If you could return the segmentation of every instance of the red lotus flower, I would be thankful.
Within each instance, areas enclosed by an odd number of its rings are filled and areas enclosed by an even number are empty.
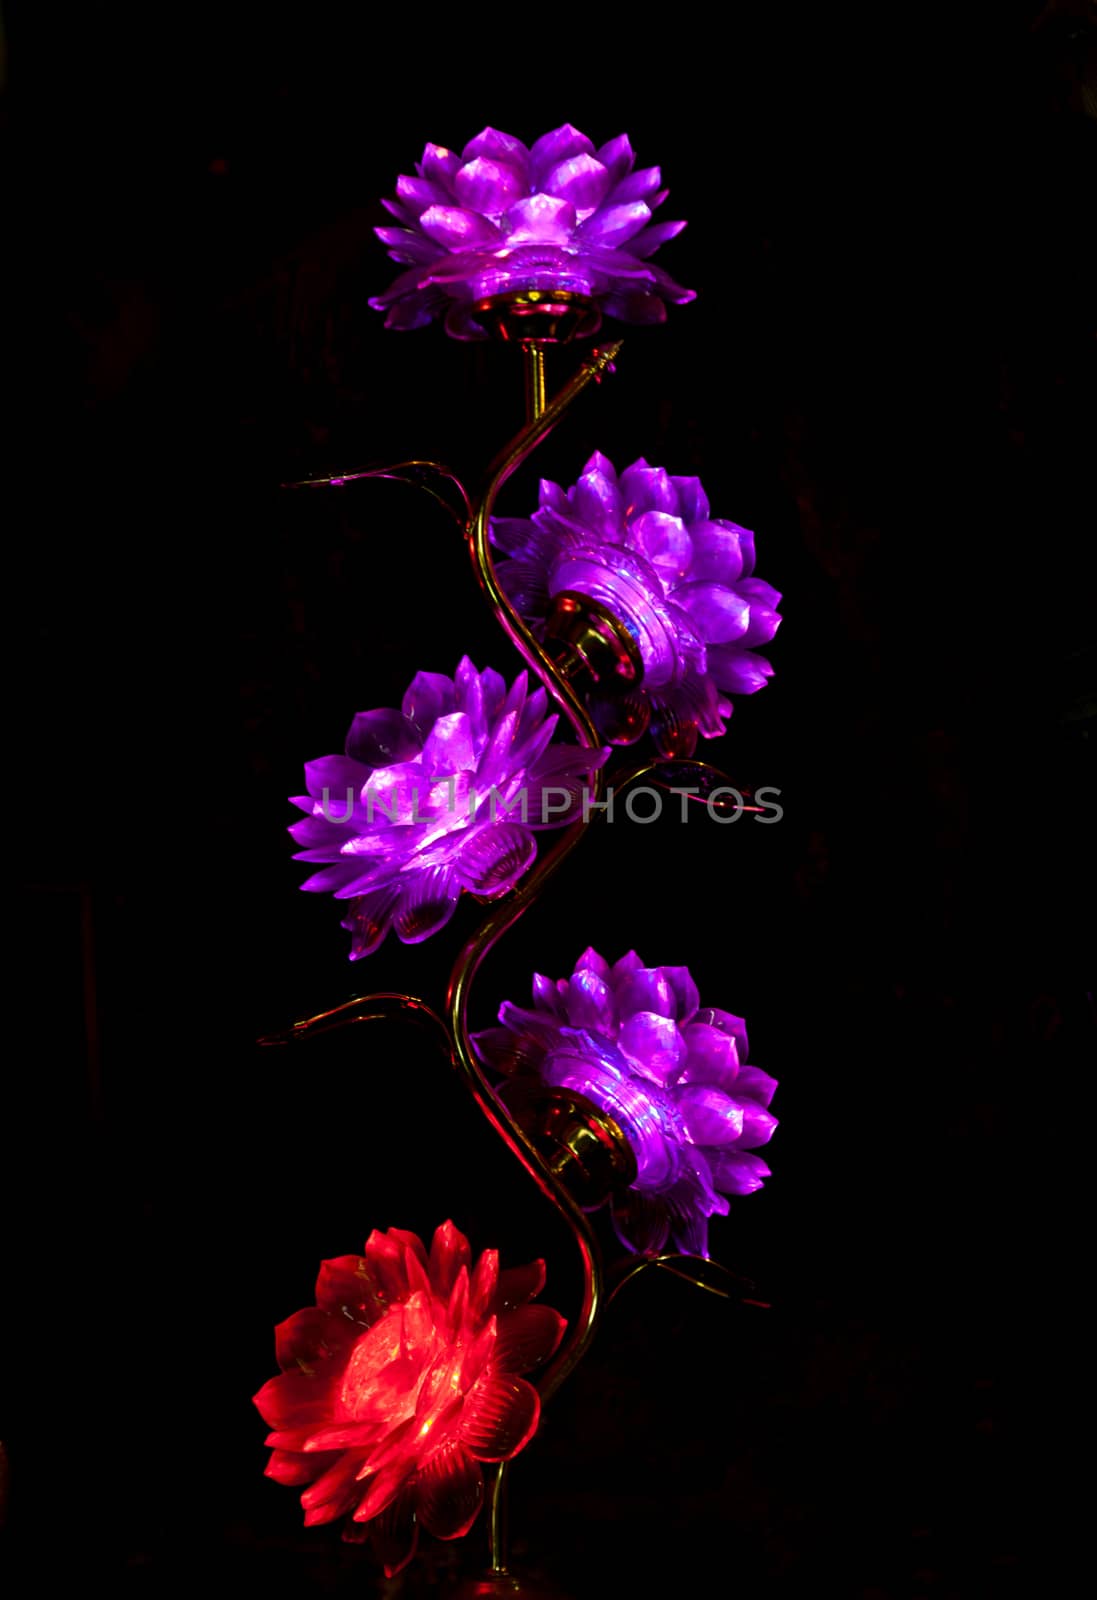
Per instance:
[[[441,1539],[461,1538],[476,1519],[485,1493],[480,1463],[510,1460],[536,1432],[540,1407],[538,1391],[520,1375],[544,1362],[558,1346],[567,1322],[553,1308],[527,1304],[544,1287],[544,1261],[500,1273],[497,1251],[487,1249],[472,1267],[469,1242],[449,1221],[436,1230],[429,1254],[416,1234],[399,1229],[371,1233],[363,1255],[323,1261],[316,1287],[317,1305],[298,1312],[276,1328],[276,1354],[283,1373],[266,1383],[253,1400],[270,1428],[267,1475],[284,1484],[308,1485],[301,1497],[307,1526],[349,1517],[343,1537],[357,1541],[370,1537],[389,1577],[402,1568],[414,1553],[419,1524]]]

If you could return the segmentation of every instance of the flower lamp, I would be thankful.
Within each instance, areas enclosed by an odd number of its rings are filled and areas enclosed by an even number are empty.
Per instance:
[[[694,759],[698,741],[724,738],[734,697],[766,683],[780,595],[754,572],[754,534],[711,512],[701,480],[637,459],[621,470],[595,452],[568,489],[544,480],[531,514],[497,514],[506,484],[590,388],[614,372],[621,342],[593,346],[554,393],[546,391],[545,349],[596,333],[603,318],[654,325],[694,298],[650,260],[685,224],[651,220],[666,196],[659,167],[639,167],[624,134],[600,145],[566,123],[530,143],[488,127],[458,150],[428,143],[413,176],[400,176],[380,238],[405,271],[370,303],[394,330],[424,328],[438,320],[454,339],[494,338],[521,348],[526,422],[492,457],[482,493],[474,500],[449,467],[417,458],[307,482],[314,487],[387,477],[428,491],[460,525],[478,586],[523,670],[505,673],[462,657],[452,674],[417,671],[400,704],[356,715],[342,753],[308,761],[291,834],[311,872],[302,887],[343,902],[352,960],[369,959],[392,932],[408,948],[460,927],[447,990],[437,1003],[412,993],[359,994],[260,1042],[281,1047],[351,1024],[424,1025],[529,1180],[570,1231],[582,1268],[582,1294],[571,1320],[534,1301],[545,1283],[543,1263],[502,1271],[491,1248],[474,1260],[467,1238],[447,1221],[427,1245],[399,1228],[370,1234],[362,1255],[323,1262],[313,1304],[278,1327],[279,1374],[254,1399],[270,1430],[268,1476],[299,1489],[307,1524],[341,1523],[346,1538],[370,1543],[390,1577],[411,1560],[420,1531],[448,1541],[466,1536],[486,1505],[490,1565],[462,1597],[543,1593],[510,1570],[502,1517],[510,1463],[532,1439],[543,1407],[586,1354],[607,1306],[638,1272],[659,1267],[731,1298],[736,1280],[719,1261],[709,1222],[764,1185],[775,1079],[750,1062],[742,1018],[702,1002],[687,966],[647,966],[632,949],[611,961],[588,947],[565,979],[534,976],[532,1006],[504,1001],[493,1024],[476,991],[487,958],[597,827],[608,785],[622,791],[645,773],[661,788],[702,797],[715,817],[720,795],[737,794],[716,766]],[[612,768],[617,749],[650,734],[652,754]]]

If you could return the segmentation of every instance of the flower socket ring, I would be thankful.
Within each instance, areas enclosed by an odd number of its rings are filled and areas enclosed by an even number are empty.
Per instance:
[[[580,689],[602,686],[607,690],[626,690],[640,686],[644,671],[643,659],[632,632],[609,608],[587,594],[562,590],[553,596],[544,629],[544,644],[547,653],[561,671]]]
[[[619,1124],[607,1112],[580,1093],[516,1077],[500,1086],[499,1097],[555,1174],[564,1183],[575,1202],[585,1210],[595,1210],[605,1203],[616,1189],[627,1189],[637,1179],[637,1163],[631,1144]]]
[[[599,329],[601,319],[596,302],[591,296],[570,291],[528,290],[505,293],[487,297],[476,304],[473,309],[477,322],[495,338],[508,343],[563,344],[595,333]]]

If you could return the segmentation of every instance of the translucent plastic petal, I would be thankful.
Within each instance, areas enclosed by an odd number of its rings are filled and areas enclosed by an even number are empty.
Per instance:
[[[567,1325],[566,1319],[551,1307],[540,1305],[526,1305],[499,1316],[494,1362],[498,1372],[523,1374],[546,1362],[559,1346]]]
[[[467,1397],[460,1427],[460,1441],[470,1455],[481,1461],[499,1461],[508,1459],[520,1451],[536,1430],[540,1412],[540,1398],[534,1386],[521,1377],[505,1373],[491,1373],[479,1379]]]
[[[458,1441],[451,1441],[435,1452],[421,1470],[414,1487],[416,1510],[419,1519],[428,1532],[441,1539],[454,1539],[464,1535],[475,1521],[483,1502],[484,1488],[482,1471],[479,1465]]]

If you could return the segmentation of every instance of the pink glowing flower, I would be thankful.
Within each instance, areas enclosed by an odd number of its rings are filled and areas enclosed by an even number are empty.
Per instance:
[[[567,1323],[550,1307],[527,1304],[545,1284],[543,1261],[500,1272],[497,1251],[487,1249],[473,1266],[468,1240],[448,1221],[436,1230],[429,1253],[415,1234],[396,1228],[370,1234],[363,1256],[346,1256],[322,1262],[314,1306],[298,1312],[276,1328],[276,1355],[283,1372],[266,1383],[253,1400],[271,1431],[266,1442],[274,1448],[265,1474],[286,1485],[301,1486],[306,1526],[348,1518],[343,1537],[358,1542],[370,1538],[390,1577],[411,1559],[420,1525],[442,1540],[467,1534],[485,1497],[481,1463],[509,1460],[529,1442],[539,1422],[538,1390],[521,1376],[554,1354]]]
[[[632,147],[624,134],[600,147],[567,123],[527,146],[511,135],[487,127],[459,153],[428,143],[413,176],[397,178],[397,200],[382,202],[400,226],[376,228],[392,259],[409,267],[385,293],[370,300],[371,307],[386,312],[386,327],[418,329],[444,313],[446,332],[462,340],[487,337],[476,313],[478,302],[513,291],[565,292],[594,300],[600,310],[631,324],[665,321],[667,303],[683,305],[696,297],[647,259],[685,227],[684,221],[652,223],[652,214],[665,198],[659,167],[635,170]]]
[[[463,890],[491,900],[508,892],[536,857],[535,830],[565,826],[579,811],[591,771],[601,766],[610,752],[550,743],[559,718],[548,715],[545,689],[528,693],[524,671],[510,687],[490,668],[480,674],[466,656],[452,678],[436,673],[418,672],[400,707],[359,713],[348,733],[344,756],[328,756],[305,765],[308,794],[291,801],[308,815],[288,830],[302,848],[294,859],[325,864],[301,886],[352,902],[342,926],[352,933],[351,960],[373,953],[392,928],[404,943],[419,943],[447,924]]]

